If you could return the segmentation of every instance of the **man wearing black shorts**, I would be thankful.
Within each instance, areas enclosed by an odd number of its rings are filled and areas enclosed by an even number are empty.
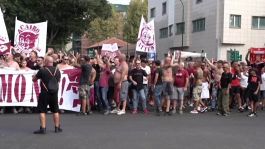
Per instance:
[[[40,93],[38,102],[37,109],[40,114],[40,121],[41,125],[39,130],[35,131],[34,130],[34,134],[45,134],[46,132],[46,120],[47,106],[48,104],[53,114],[53,118],[55,126],[55,133],[60,132],[62,132],[62,129],[60,127],[59,105],[58,104],[58,88],[56,92],[50,92],[47,87],[50,80],[54,78],[51,77],[55,77],[56,81],[59,81],[56,83],[59,83],[61,75],[59,70],[57,68],[53,67],[53,58],[49,56],[46,56],[44,60],[45,67],[41,68],[37,73],[37,74],[33,76],[33,81],[37,81],[39,78],[41,81],[41,93]]]

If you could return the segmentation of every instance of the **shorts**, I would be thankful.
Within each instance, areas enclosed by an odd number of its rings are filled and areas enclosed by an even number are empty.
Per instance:
[[[198,85],[194,87],[193,90],[193,100],[197,101],[201,99],[202,86]]]
[[[184,98],[184,92],[185,94],[184,88],[179,88],[174,86],[173,88],[173,92],[170,99],[175,100],[183,100]]]
[[[258,99],[258,95],[254,94],[254,92],[250,91],[249,94],[249,101],[258,102],[259,98]]]
[[[49,107],[52,113],[57,113],[59,112],[58,97],[58,92],[52,94],[47,92],[41,92],[39,96],[39,98],[37,106],[37,111],[40,113],[47,113],[47,107],[49,104]]]
[[[120,96],[120,101],[124,101],[127,100],[128,96],[128,93],[129,83],[126,79],[126,81],[124,81],[121,83]]]
[[[173,93],[173,83],[171,82],[164,82],[163,85],[163,95],[166,96],[171,96]]]
[[[84,100],[88,100],[90,95],[90,86],[88,85],[80,85],[79,88],[79,99]]]
[[[232,86],[230,91],[231,95],[240,94],[241,92],[241,87],[239,86]]]

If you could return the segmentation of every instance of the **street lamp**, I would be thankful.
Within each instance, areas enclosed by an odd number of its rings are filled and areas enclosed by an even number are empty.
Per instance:
[[[182,5],[182,25],[183,23],[181,36],[182,42],[182,46],[181,44],[182,50],[184,49],[183,44],[184,40],[183,42],[184,31],[185,27],[183,26],[185,26],[184,21],[184,5],[182,0],[180,0],[180,1]]]

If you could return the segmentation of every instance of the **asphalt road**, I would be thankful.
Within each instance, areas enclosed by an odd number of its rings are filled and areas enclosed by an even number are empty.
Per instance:
[[[62,115],[62,128],[65,130],[59,134],[54,133],[54,127],[52,121],[52,115],[48,114],[47,125],[47,134],[43,135],[36,135],[31,133],[39,127],[38,114],[17,114],[19,115],[8,114],[0,115],[0,149],[86,149],[265,149],[265,112],[259,112],[257,118],[252,118],[246,117],[247,113],[238,113],[234,112],[228,117],[218,116],[210,112],[203,114],[193,115],[185,112],[183,115],[163,116],[157,117],[153,112],[148,115],[140,114],[136,115],[128,114],[122,116],[112,115],[106,116],[99,114],[95,114],[87,116],[77,116],[71,113]]]

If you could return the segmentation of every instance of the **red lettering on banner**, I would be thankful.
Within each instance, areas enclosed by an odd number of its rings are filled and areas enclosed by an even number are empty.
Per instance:
[[[24,76],[25,75],[18,75],[18,76],[15,81],[15,86],[14,91],[15,97],[18,102],[23,102],[25,97],[26,89],[26,80]],[[21,84],[20,82],[20,78],[22,79]],[[20,85],[20,89],[21,89],[19,93],[19,87]],[[20,93],[20,97],[19,99],[19,95]]]
[[[13,74],[9,74],[8,77],[8,86],[7,99],[7,103],[12,103],[12,82]]]
[[[78,93],[79,80],[80,80],[81,69],[71,69],[67,70],[63,70],[63,73],[68,75],[69,81],[70,82],[67,87],[66,91],[70,90],[74,91],[72,92],[76,94]]]
[[[30,102],[34,102],[33,97],[33,93],[34,95],[33,89],[35,91],[35,95],[36,95],[38,101],[39,97],[38,99],[40,92],[40,87],[38,81],[34,81],[36,82],[33,82],[32,91],[31,98]]]
[[[61,106],[63,103],[63,94],[65,86],[66,80],[65,76],[62,80],[62,84],[61,93],[61,97],[59,103]]]
[[[6,96],[7,84],[5,77],[5,75],[3,74],[1,74],[1,79],[2,85],[1,83],[2,89],[0,98],[0,102],[6,101],[5,100]]]
[[[76,106],[81,105],[81,100],[79,99],[74,99],[73,102],[73,108],[78,107]]]

